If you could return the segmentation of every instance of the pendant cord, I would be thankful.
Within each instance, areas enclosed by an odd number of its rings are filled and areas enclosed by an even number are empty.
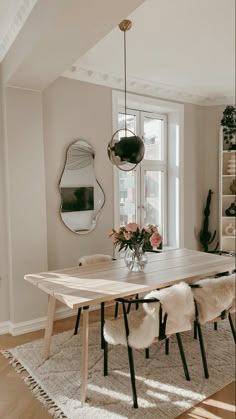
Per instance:
[[[126,116],[127,106],[126,89],[126,83],[127,85],[126,80],[126,29],[124,32],[124,78],[125,94],[125,136],[127,136],[127,125],[126,118],[127,120]]]

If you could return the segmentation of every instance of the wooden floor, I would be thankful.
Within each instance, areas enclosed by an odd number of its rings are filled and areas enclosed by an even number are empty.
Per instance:
[[[42,404],[33,397],[30,390],[24,383],[19,376],[9,364],[7,359],[0,355],[0,419],[48,419],[52,418],[42,406]],[[235,383],[227,386],[223,389],[193,408],[178,417],[178,419],[235,419]],[[8,334],[0,336],[0,349],[6,349],[31,341],[42,338],[44,331],[40,331],[34,332],[14,337]],[[75,318],[73,317],[67,319],[56,321],[54,327],[54,333],[59,333],[73,328],[75,323]],[[100,313],[97,311],[90,312],[90,322],[95,322],[100,320]],[[114,313],[114,308],[111,312]]]

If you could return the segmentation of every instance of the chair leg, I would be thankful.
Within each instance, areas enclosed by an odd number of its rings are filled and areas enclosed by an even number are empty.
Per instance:
[[[105,303],[103,303],[105,302],[101,303],[101,349],[104,349],[104,343],[105,341],[103,333],[104,326],[105,320],[105,312],[104,314],[105,308]]]
[[[217,322],[214,322],[214,330],[217,330],[217,326],[218,326]]]
[[[230,312],[228,316],[228,317],[231,329],[233,336],[235,344],[236,342],[236,334],[232,318]]]
[[[108,344],[104,339],[104,376],[107,376],[108,374]]]
[[[131,303],[128,303],[127,314],[130,312],[131,307]]]
[[[116,301],[115,308],[114,318],[117,318],[118,317],[119,303],[117,302]]]
[[[199,339],[201,354],[203,366],[204,370],[205,378],[209,378],[209,375],[207,363],[205,350],[204,345],[202,334],[201,327],[198,321],[197,323],[197,327]]]
[[[165,354],[168,355],[169,353],[169,338],[166,338],[165,343]]]
[[[190,381],[190,378],[187,364],[185,356],[183,347],[182,340],[179,333],[176,333],[176,336],[178,345],[181,358],[184,370],[185,376],[187,381]]]
[[[145,358],[148,359],[149,359],[150,355],[149,357],[149,348],[146,348],[145,351]]]
[[[127,346],[128,352],[129,364],[130,370],[131,384],[132,388],[133,400],[133,406],[134,408],[138,408],[137,396],[135,380],[135,373],[134,366],[133,353],[132,349],[129,345]]]
[[[78,309],[78,310],[76,322],[74,330],[74,335],[77,335],[78,331],[79,323],[80,322],[81,308]]]
[[[135,305],[136,309],[137,311],[139,307],[139,303],[136,303]],[[139,296],[138,295],[137,293],[135,298],[138,299]]]
[[[197,339],[197,323],[195,319],[194,322],[194,339]]]

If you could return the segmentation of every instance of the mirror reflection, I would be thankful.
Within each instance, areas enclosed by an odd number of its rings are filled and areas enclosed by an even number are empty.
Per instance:
[[[91,231],[95,228],[98,217],[105,202],[105,195],[103,190],[97,180],[95,175],[94,164],[95,153],[90,144],[84,140],[77,140],[67,150],[65,166],[62,174],[59,186],[61,197],[61,202],[60,213],[62,220],[67,227],[72,231],[79,234],[85,234]]]

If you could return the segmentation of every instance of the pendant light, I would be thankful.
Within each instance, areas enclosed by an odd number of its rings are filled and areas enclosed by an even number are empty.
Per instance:
[[[140,163],[144,156],[144,152],[145,150],[143,141],[134,132],[127,128],[127,111],[126,72],[126,33],[131,27],[133,23],[129,20],[123,20],[119,25],[120,30],[124,33],[124,82],[125,104],[125,127],[116,131],[113,135],[108,145],[107,151],[110,160],[112,164],[116,165],[120,170],[127,171],[131,171]],[[124,132],[124,136],[120,136],[123,134]]]

